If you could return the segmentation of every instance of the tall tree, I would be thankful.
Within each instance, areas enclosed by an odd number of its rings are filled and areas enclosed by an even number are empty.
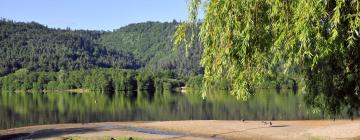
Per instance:
[[[199,10],[203,5],[205,16],[201,24],[199,36],[204,46],[204,50],[201,62],[205,69],[204,81],[206,89],[211,81],[218,80],[224,77],[231,80],[233,88],[232,93],[238,97],[246,100],[254,87],[263,81],[265,77],[273,75],[273,66],[283,63],[285,69],[283,71],[286,75],[292,66],[299,66],[306,82],[306,94],[309,103],[314,107],[320,108],[335,114],[339,112],[342,105],[350,106],[349,110],[360,109],[359,99],[360,81],[360,41],[360,1],[356,0],[207,0],[203,1],[197,0],[189,0],[189,20],[178,27],[175,36],[175,45],[185,42],[189,47],[194,37],[193,27],[198,25],[196,18]]]

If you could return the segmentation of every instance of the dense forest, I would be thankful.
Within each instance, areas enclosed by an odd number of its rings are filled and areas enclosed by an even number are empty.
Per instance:
[[[84,88],[94,90],[104,90],[104,87],[90,87],[83,83],[74,84],[74,81],[64,82],[54,78],[60,72],[70,72],[71,77],[81,77],[84,81],[88,74],[97,78],[99,76],[89,73],[85,73],[89,70],[103,68],[110,68],[115,71],[122,71],[122,69],[134,70],[135,73],[147,71],[171,71],[176,73],[182,79],[187,81],[187,87],[191,89],[201,89],[203,84],[202,79],[203,69],[200,65],[200,61],[203,49],[197,37],[192,44],[193,47],[187,48],[182,43],[179,47],[174,47],[174,36],[177,26],[182,24],[176,21],[170,22],[148,22],[133,24],[117,29],[111,32],[107,31],[74,30],[68,29],[52,29],[35,22],[28,23],[11,21],[4,19],[0,21],[0,59],[0,77],[2,77],[3,89],[9,90],[50,89],[54,90]],[[282,88],[281,85],[286,88],[292,85],[287,82],[289,78],[278,74],[268,78],[266,84],[260,86],[263,88]],[[229,90],[232,88],[229,79],[224,79],[212,82],[211,88]],[[22,79],[15,76],[22,71],[26,71],[34,77],[46,75],[50,81],[36,81],[28,80],[33,78],[27,76]],[[133,90],[132,85],[128,85],[130,89],[127,90]],[[123,90],[123,88],[116,88],[116,90]],[[20,84],[22,80],[26,85]],[[110,74],[111,72],[107,71],[106,74]]]
[[[152,91],[175,90],[176,87],[184,86],[184,81],[180,80],[179,76],[175,73],[170,71],[151,71],[137,70],[139,71],[131,70],[108,68],[106,69],[97,69],[85,70],[67,71],[61,70],[58,72],[31,72],[26,69],[17,70],[16,72],[0,78],[0,86],[2,91],[15,91],[20,92],[33,91],[37,92],[42,91],[60,91],[74,89],[82,89],[82,92],[91,91],[102,91],[111,93],[121,91],[126,91],[145,90]]]
[[[172,40],[174,32],[178,23],[175,21],[171,23],[150,22],[128,25],[112,32],[62,29],[53,29],[34,22],[28,23],[18,22],[2,19],[0,23],[0,76],[12,73],[19,69],[25,68],[31,71],[46,72],[57,72],[61,70],[75,70],[99,68],[143,69],[169,70],[173,70],[184,75],[196,75],[202,72],[199,62],[201,53],[201,47],[195,47],[188,55],[184,55],[185,49],[181,47],[175,50],[172,49]]]
[[[26,68],[32,71],[58,71],[62,69],[67,70],[72,70],[98,68],[108,68],[112,67],[121,68],[139,68],[140,66],[130,53],[126,53],[109,49],[102,46],[95,41],[104,33],[97,31],[78,31],[55,29],[50,29],[44,26],[34,22],[28,23],[15,22],[2,20],[0,22],[0,76],[11,73],[17,70],[17,69]]]
[[[174,70],[179,73],[185,75],[194,75],[202,73],[202,69],[199,62],[202,52],[202,48],[198,40],[192,44],[195,46],[191,48],[186,52],[184,47],[179,47],[175,50],[173,46],[173,38],[176,28],[179,24],[178,22],[174,21],[170,23],[150,22],[132,24],[114,31],[103,34],[99,40],[100,43],[108,48],[116,49],[122,52],[126,52],[132,54],[136,60],[139,60],[141,64],[145,67],[150,69],[165,70]]]

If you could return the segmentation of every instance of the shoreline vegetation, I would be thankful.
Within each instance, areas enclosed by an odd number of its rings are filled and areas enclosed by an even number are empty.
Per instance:
[[[204,69],[200,64],[203,48],[199,40],[194,40],[193,47],[187,49],[181,45],[177,48],[173,48],[173,37],[177,26],[182,23],[175,21],[169,22],[148,22],[132,24],[120,28],[111,32],[62,29],[52,29],[35,22],[17,22],[6,19],[0,19],[0,36],[3,40],[0,49],[1,55],[4,61],[0,61],[0,85],[2,90],[9,91],[19,90],[24,91],[60,90],[77,89],[100,90],[104,91],[113,89],[106,89],[105,85],[112,82],[126,84],[126,81],[131,82],[138,80],[144,84],[137,87],[116,87],[119,85],[114,85],[115,91],[147,90],[153,88],[148,86],[159,84],[157,88],[161,87],[166,90],[170,90],[176,87],[181,87],[186,82],[186,89],[201,89]],[[281,74],[276,77],[272,77],[266,80],[265,84],[257,88],[288,88],[294,81],[284,78]],[[232,81],[225,80],[224,79],[211,84],[211,89],[230,90]],[[119,71],[127,71],[131,74],[118,75],[108,71],[112,70]],[[302,84],[299,78],[295,78],[301,88]],[[94,74],[97,70],[102,71],[99,75]],[[88,76],[87,80],[85,75],[92,75],[94,78]],[[166,77],[159,75],[159,73],[165,74]],[[175,73],[177,74],[166,75],[166,73]],[[127,85],[134,86],[134,82]],[[291,77],[299,77],[296,75],[291,75]],[[138,78],[144,75],[144,79]],[[113,76],[119,78],[114,80]],[[34,77],[38,78],[35,82]],[[96,71],[92,73],[86,72]],[[20,76],[24,76],[22,80]],[[74,76],[73,80],[70,76]],[[66,77],[68,81],[64,81]],[[96,82],[101,81],[107,83]],[[91,84],[100,86],[92,86]],[[107,81],[110,79],[114,81]]]
[[[185,82],[182,77],[171,71],[156,71],[134,70],[115,69],[110,68],[106,69],[100,69],[84,70],[70,71],[48,72],[31,72],[26,69],[21,69],[12,74],[0,78],[0,86],[2,91],[13,91],[17,92],[36,91],[41,91],[45,92],[50,91],[61,91],[78,92],[82,93],[90,91],[101,91],[108,92],[123,91],[146,90],[152,91],[175,90],[180,87],[185,86]]]
[[[55,124],[31,126],[0,130],[0,138],[41,138],[64,139],[104,139],[108,138],[123,139],[131,137],[137,139],[221,139],[250,139],[254,140],[271,139],[307,139],[311,140],[334,139],[360,139],[360,131],[358,128],[360,125],[360,120],[339,120],[335,121],[329,120],[304,120],[282,121],[272,121],[272,126],[265,124],[261,121],[233,121],[211,120],[185,120],[183,121],[166,121],[144,122],[109,122],[97,123],[75,124]]]
[[[176,74],[174,71],[161,71],[139,70],[120,69],[112,68],[102,68],[100,69],[80,70],[68,71],[62,70],[58,72],[33,72],[26,69],[20,69],[13,73],[2,77],[0,77],[0,85],[1,91],[18,93],[25,92],[64,92],[85,93],[93,91],[111,92],[124,91],[133,91],[140,90],[157,91],[161,92],[162,90],[172,91],[186,92],[186,90],[201,90],[203,85],[202,80],[202,75],[188,77]],[[283,89],[292,89],[295,94],[297,92],[299,85],[295,80],[282,80],[282,82],[270,80],[255,89],[275,89],[279,91]],[[212,83],[211,90],[224,90],[228,91],[232,89],[231,85],[229,80],[222,80]],[[300,81],[300,86],[304,85]]]

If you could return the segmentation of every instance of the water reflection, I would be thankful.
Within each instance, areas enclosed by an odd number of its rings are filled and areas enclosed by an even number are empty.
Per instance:
[[[238,101],[226,92],[220,91],[209,94],[204,101],[196,91],[191,91],[185,94],[173,92],[144,92],[146,91],[134,92],[100,93],[82,93],[78,94],[74,93],[4,93],[0,94],[0,129],[31,125],[55,123],[81,123],[111,121],[145,121],[168,120],[190,120],[207,119],[228,120],[249,119],[254,120],[287,119],[320,119],[324,117],[320,114],[311,112],[305,105],[301,94],[283,93],[278,93],[274,90],[263,90],[256,94],[247,102]]]

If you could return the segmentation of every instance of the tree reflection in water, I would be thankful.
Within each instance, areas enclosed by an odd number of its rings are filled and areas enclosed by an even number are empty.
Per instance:
[[[5,92],[0,95],[0,128],[2,129],[30,125],[57,123],[81,123],[111,121],[141,121],[174,120],[200,120],[205,119],[228,120],[238,120],[242,119],[251,120],[269,120],[274,119],[278,120],[305,119],[321,119],[327,117],[318,112],[313,112],[307,108],[301,94],[285,93],[278,93],[274,90],[261,90],[246,102],[237,100],[226,91],[219,91],[209,94],[206,99],[202,99],[198,91],[189,91],[186,94],[174,92],[148,92],[144,91],[105,93],[8,93]]]

